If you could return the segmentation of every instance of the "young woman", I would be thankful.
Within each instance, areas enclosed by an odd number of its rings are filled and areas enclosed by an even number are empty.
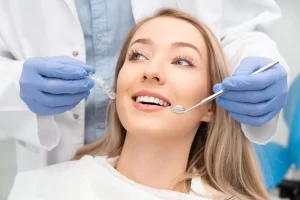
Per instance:
[[[109,112],[109,130],[104,138],[80,150],[71,162],[59,164],[36,171],[26,172],[19,174],[12,189],[9,199],[35,200],[41,199],[140,199],[222,199],[264,200],[269,198],[265,189],[251,144],[244,136],[238,123],[232,119],[226,111],[216,106],[214,102],[198,107],[191,111],[184,114],[175,114],[170,111],[170,105],[181,105],[188,109],[212,93],[212,86],[228,76],[228,66],[221,47],[211,31],[204,25],[188,14],[173,9],[163,9],[155,15],[140,22],[129,34],[122,48],[116,68],[115,81],[116,100],[111,101]]]

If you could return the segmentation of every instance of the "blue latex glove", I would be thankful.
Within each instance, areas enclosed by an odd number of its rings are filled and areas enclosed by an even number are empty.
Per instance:
[[[222,83],[216,84],[213,89],[214,93],[225,88],[231,90],[220,97],[218,97],[216,101],[218,105],[229,111],[232,117],[239,122],[244,124],[258,127],[263,125],[272,119],[284,106],[286,102],[288,89],[287,82],[287,73],[283,66],[279,64],[263,72],[254,75],[250,75],[260,68],[272,62],[272,60],[261,57],[248,57],[243,60],[234,72],[231,77],[224,79]]]
[[[23,70],[20,79],[20,96],[32,112],[41,115],[50,115],[63,113],[73,108],[83,99],[89,95],[89,91],[94,85],[93,81],[85,77],[88,71],[94,73],[95,69],[81,61],[73,59],[69,57],[40,57],[42,58],[34,57],[25,61],[23,65]]]

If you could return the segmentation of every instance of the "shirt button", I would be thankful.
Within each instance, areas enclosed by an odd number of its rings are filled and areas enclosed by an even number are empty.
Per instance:
[[[105,128],[105,123],[104,122],[100,122],[99,125],[100,128],[103,129]]]
[[[78,120],[77,119],[79,118],[79,115],[75,114],[73,114],[74,119]]]
[[[99,32],[96,36],[98,40],[101,40],[103,37],[104,36],[100,33]]]
[[[77,51],[73,51],[72,54],[74,57],[78,56],[79,53]]]

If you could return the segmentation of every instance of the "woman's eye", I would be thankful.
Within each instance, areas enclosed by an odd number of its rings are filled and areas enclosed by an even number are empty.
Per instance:
[[[174,58],[172,62],[172,64],[176,65],[185,66],[189,66],[193,67],[194,66],[193,63],[192,58],[191,58],[187,56],[178,56]]]
[[[186,66],[192,65],[190,63],[184,60],[178,60],[174,63],[177,65],[181,65]]]
[[[134,53],[132,56],[132,60],[145,60],[146,59],[142,54],[138,53]]]

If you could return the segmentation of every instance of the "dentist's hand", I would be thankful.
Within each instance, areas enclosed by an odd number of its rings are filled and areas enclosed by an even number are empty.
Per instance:
[[[23,65],[23,69],[19,83],[20,83],[20,96],[32,112],[41,115],[49,115],[60,114],[73,108],[83,99],[89,95],[89,91],[94,85],[93,81],[85,77],[88,72],[95,72],[94,68],[78,60],[73,59],[69,57],[34,57],[25,61]]]
[[[287,82],[287,73],[283,66],[279,64],[263,72],[253,75],[250,74],[273,61],[262,57],[248,57],[243,60],[234,72],[231,77],[224,79],[222,83],[216,84],[213,89],[215,93],[224,88],[229,89],[227,93],[217,98],[216,102],[220,106],[229,111],[231,116],[240,123],[257,127],[263,125],[275,117],[278,112],[283,108],[286,102],[288,89]]]

